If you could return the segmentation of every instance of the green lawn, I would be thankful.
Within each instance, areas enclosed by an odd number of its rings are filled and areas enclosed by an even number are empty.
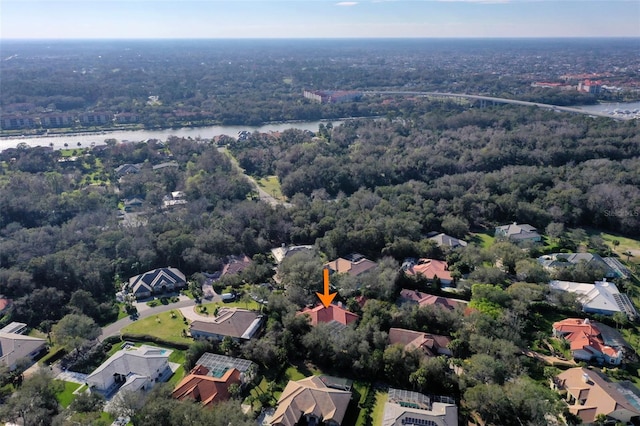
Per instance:
[[[640,262],[640,240],[637,240],[619,235],[596,231],[586,231],[591,235],[598,235],[606,241],[613,250],[623,261],[627,262],[627,256],[622,253],[629,251],[633,254],[629,259],[630,262],[636,263]],[[617,246],[612,245],[614,240],[617,240],[620,244]]]
[[[258,186],[266,192],[271,195],[275,198],[280,200],[284,199],[281,189],[280,183],[277,176],[267,176],[267,177],[256,179]]]
[[[483,248],[487,248],[493,245],[495,239],[492,233],[487,232],[480,233],[471,233],[471,242]]]
[[[76,383],[64,381],[60,381],[56,380],[56,382],[60,382],[64,384],[64,388],[62,392],[56,395],[58,402],[66,409],[77,396],[72,393],[82,385]]]
[[[203,304],[194,308],[198,314],[203,314],[207,312],[209,316],[214,314],[216,307],[220,308],[225,307],[236,307],[245,309],[256,310],[260,310],[260,304],[253,300],[248,300],[247,302],[241,301],[232,302],[228,303],[220,302],[214,302]],[[202,311],[203,306],[207,311]]]
[[[377,390],[376,391],[375,405],[372,414],[372,426],[378,426],[382,425],[383,418],[384,412],[384,407],[387,401],[388,397],[388,393]]]
[[[122,330],[122,334],[148,335],[160,338],[167,341],[178,343],[188,344],[192,343],[192,339],[188,337],[182,337],[182,330],[188,330],[188,326],[183,323],[182,316],[177,309],[172,311],[164,312],[150,317],[135,321],[134,323],[127,326]],[[175,318],[171,317],[173,311]]]

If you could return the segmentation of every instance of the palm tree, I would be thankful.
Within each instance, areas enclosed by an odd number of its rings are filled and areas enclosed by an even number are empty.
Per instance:
[[[634,255],[633,254],[630,250],[626,250],[626,251],[622,253],[623,255],[627,256],[627,262],[631,261],[630,260],[630,257]]]

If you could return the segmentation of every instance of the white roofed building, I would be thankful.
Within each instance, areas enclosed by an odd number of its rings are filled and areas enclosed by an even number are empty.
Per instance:
[[[13,332],[0,331],[0,364],[3,364],[10,369],[14,369],[18,360],[23,359],[32,359],[38,355],[46,346],[46,340],[39,338],[28,336]],[[11,323],[14,324],[22,324],[20,323]]]
[[[89,375],[86,380],[91,391],[96,391],[105,395],[110,395],[117,390],[125,390],[136,391],[142,389],[146,390],[152,388],[155,382],[164,382],[171,376],[172,372],[168,360],[172,350],[164,348],[145,345],[138,347],[128,347],[117,352]]]
[[[385,405],[382,426],[441,426],[458,425],[458,408],[453,399],[445,396],[428,396],[415,392],[390,388],[388,400]]]
[[[631,319],[636,318],[638,314],[631,301],[626,294],[620,292],[615,284],[606,280],[598,281],[594,284],[555,280],[550,282],[551,289],[576,293],[579,301],[582,305],[583,311],[589,313],[607,315],[612,315],[618,312],[623,312]]]

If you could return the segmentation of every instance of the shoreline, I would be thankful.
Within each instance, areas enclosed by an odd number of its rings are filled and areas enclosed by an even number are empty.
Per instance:
[[[33,134],[7,135],[0,133],[0,140],[25,139],[31,139],[61,137],[86,136],[99,135],[106,135],[121,132],[165,132],[171,130],[177,131],[192,130],[202,128],[243,128],[253,129],[271,126],[279,126],[291,124],[310,123],[316,123],[341,122],[354,119],[372,119],[379,118],[379,116],[362,116],[360,117],[347,117],[331,119],[323,118],[315,120],[295,120],[266,122],[259,125],[229,124],[215,124],[197,125],[177,127],[133,128],[114,128],[99,130],[91,130],[83,131],[75,130],[71,132]]]

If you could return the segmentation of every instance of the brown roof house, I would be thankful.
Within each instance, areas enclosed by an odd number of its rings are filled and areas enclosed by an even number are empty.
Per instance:
[[[228,256],[226,263],[223,266],[220,276],[221,277],[228,275],[234,275],[238,274],[252,264],[253,260],[244,254],[240,256],[232,255]]]
[[[568,405],[571,413],[581,418],[584,424],[592,424],[599,414],[604,414],[610,421],[626,424],[634,420],[636,425],[640,420],[640,390],[629,381],[614,383],[608,381],[606,377],[598,371],[581,367],[577,367],[565,371],[554,378],[552,385],[564,398]]]
[[[391,328],[389,331],[389,341],[390,345],[394,345],[398,344],[403,346],[405,350],[420,350],[426,357],[434,357],[440,355],[445,355],[450,356],[451,352],[448,347],[451,342],[451,338],[444,336],[404,329],[398,328]]]
[[[606,362],[613,365],[618,365],[622,362],[624,353],[622,347],[613,347],[606,344],[599,328],[596,324],[587,319],[568,318],[561,321],[556,322],[552,325],[553,329],[553,334],[555,337],[562,338],[569,342],[572,355],[575,359],[582,361],[591,361]]]
[[[190,334],[194,339],[201,338],[220,340],[227,336],[236,341],[249,340],[259,332],[263,321],[263,316],[253,311],[240,308],[219,308],[217,316],[206,321],[202,320],[195,320],[190,325]]]
[[[453,310],[457,307],[465,308],[468,304],[466,301],[443,297],[441,296],[437,296],[421,292],[417,290],[406,289],[402,289],[400,293],[400,299],[402,303],[417,303],[420,307],[433,305],[434,306],[438,306],[449,310]]]
[[[353,253],[343,258],[339,258],[324,265],[328,267],[331,273],[345,273],[355,277],[371,270],[378,265],[374,262],[367,259],[362,255],[357,253]]]
[[[289,381],[278,401],[277,407],[269,423],[274,426],[294,426],[301,422],[310,425],[319,425],[323,423],[329,426],[338,426],[342,424],[348,406],[351,399],[351,381],[325,376],[314,376],[295,381]]]
[[[123,290],[132,294],[138,299],[147,298],[154,294],[159,294],[167,292],[171,292],[183,288],[186,284],[186,277],[182,272],[175,268],[168,267],[166,268],[158,268],[130,278],[127,284],[125,283]]]
[[[438,277],[443,286],[448,286],[452,285],[454,280],[448,268],[448,262],[434,259],[422,258],[415,261],[414,259],[410,259],[403,261],[402,270],[409,276],[421,276],[427,279],[432,280]]]

